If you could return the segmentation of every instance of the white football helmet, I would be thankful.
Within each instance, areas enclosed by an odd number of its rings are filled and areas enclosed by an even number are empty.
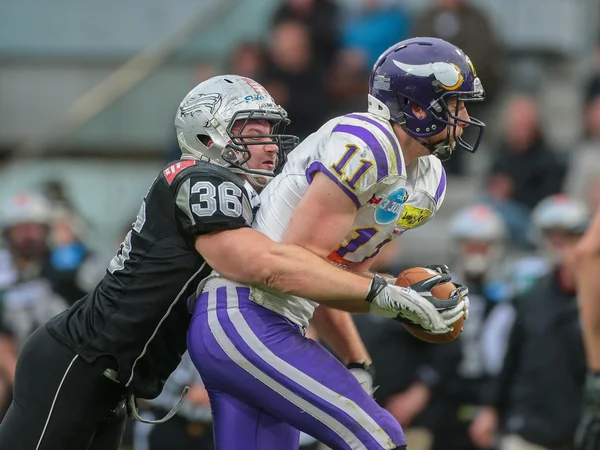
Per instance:
[[[267,184],[284,164],[286,155],[290,151],[300,142],[297,137],[283,134],[285,126],[289,124],[286,111],[278,105],[262,85],[251,79],[235,75],[223,75],[211,78],[199,84],[186,95],[176,112],[175,125],[178,142],[184,156],[207,161],[226,167],[237,173],[244,173],[251,183],[262,188]],[[251,156],[248,145],[276,144],[279,149],[275,171],[248,169],[247,163]],[[252,142],[248,142],[243,134],[234,135],[231,131],[235,122],[240,120],[266,120],[273,124],[271,134],[260,136],[252,135]]]
[[[52,212],[49,202],[42,196],[37,194],[22,192],[14,195],[7,200],[2,206],[0,214],[0,227],[4,229],[24,223],[37,223],[49,226]]]
[[[473,276],[481,276],[500,263],[504,255],[505,240],[507,236],[507,229],[502,216],[489,206],[483,203],[467,207],[455,214],[451,221],[450,234],[453,244],[452,252],[457,259],[458,265],[465,274]],[[468,242],[477,243],[487,246],[486,251],[471,251],[462,249],[461,245]]]
[[[575,234],[583,234],[587,228],[590,218],[588,209],[584,202],[564,194],[558,194],[547,197],[537,204],[532,213],[532,222],[534,237],[539,239],[541,234],[546,231],[557,230]]]

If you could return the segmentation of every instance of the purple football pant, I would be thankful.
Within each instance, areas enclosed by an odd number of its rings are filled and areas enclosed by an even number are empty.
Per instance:
[[[317,342],[304,337],[299,327],[284,317],[258,305],[249,299],[250,288],[227,286],[203,293],[198,299],[188,335],[189,353],[204,382],[209,394],[213,414],[216,450],[298,450],[299,429],[334,449],[394,449],[407,444],[399,423],[369,396],[353,376],[336,358]]]

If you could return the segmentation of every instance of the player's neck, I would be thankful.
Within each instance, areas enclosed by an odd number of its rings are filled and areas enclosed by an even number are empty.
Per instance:
[[[409,166],[417,162],[418,158],[424,156],[424,152],[425,148],[403,130],[401,126],[397,124],[393,124],[392,127],[398,140],[399,140],[404,159],[405,165]]]

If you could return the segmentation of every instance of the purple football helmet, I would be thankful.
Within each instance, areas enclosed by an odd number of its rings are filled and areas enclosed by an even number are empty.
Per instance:
[[[402,126],[407,133],[427,148],[442,161],[449,159],[454,148],[453,140],[459,147],[474,153],[480,144],[485,127],[484,123],[472,117],[468,121],[458,117],[460,102],[484,101],[485,94],[481,83],[469,58],[457,47],[441,39],[424,37],[408,39],[400,42],[391,47],[382,54],[374,65],[370,78],[369,112],[385,118]],[[433,143],[425,142],[424,138],[436,135],[445,129],[447,130],[445,137],[441,142]],[[460,123],[469,125],[469,135],[473,134],[472,139],[466,139],[457,132]],[[421,107],[426,113],[425,118],[417,118],[412,111],[415,104]],[[448,99],[457,99],[456,107],[449,108]]]

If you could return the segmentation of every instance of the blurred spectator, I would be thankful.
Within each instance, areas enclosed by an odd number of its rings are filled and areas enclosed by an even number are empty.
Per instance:
[[[498,431],[505,433],[500,442],[500,450],[521,450],[570,449],[581,408],[581,393],[586,371],[586,366],[577,305],[573,267],[574,247],[587,227],[588,215],[584,205],[576,200],[562,196],[555,196],[545,200],[533,211],[533,222],[543,242],[553,267],[549,274],[540,279],[530,291],[514,300],[515,315],[501,372],[482,392],[484,408],[479,413],[470,430],[471,436],[480,448],[491,448]]]
[[[446,419],[429,413],[428,407],[432,398],[450,374],[456,370],[460,355],[460,345],[457,341],[443,345],[429,344],[419,340],[407,332],[400,323],[371,315],[356,315],[355,320],[358,330],[371,356],[375,369],[375,385],[380,387],[374,393],[375,400],[383,406],[402,424],[411,449],[416,450],[427,450],[431,444],[433,435],[431,431],[438,420]]]
[[[335,0],[284,0],[275,13],[273,19],[273,28],[276,28],[281,22],[296,21],[303,23],[307,28],[310,50],[314,58],[315,64],[321,68],[328,67],[338,50],[339,46],[339,9]]]
[[[463,50],[471,59],[482,81],[488,99],[493,101],[501,87],[504,49],[492,24],[485,12],[466,0],[436,0],[435,5],[424,11],[416,21],[412,34],[416,36],[426,36],[437,37],[449,41]],[[482,114],[473,114],[478,117]]]
[[[593,73],[586,82],[584,89],[584,103],[588,105],[600,96],[600,35],[596,43],[595,52],[595,62],[594,66]],[[589,127],[588,130],[589,133]]]
[[[53,212],[50,224],[50,240],[51,246],[49,276],[53,281],[55,291],[64,298],[70,305],[74,303],[94,288],[104,275],[106,270],[106,265],[104,260],[86,245],[84,227],[78,216],[71,210],[56,207]]]
[[[11,198],[3,205],[0,220],[6,250],[0,251],[0,377],[6,381],[8,385],[12,385],[17,353],[29,335],[47,320],[64,310],[68,306],[67,301],[56,292],[56,278],[52,277],[48,241],[51,211],[48,203],[43,196],[22,193]],[[6,404],[0,406],[2,416],[11,399],[3,396]]]
[[[410,23],[408,14],[397,5],[388,4],[382,0],[360,0],[358,7],[350,12],[344,24],[342,34],[342,47],[344,51],[354,53],[361,63],[363,67],[369,70],[384,51],[395,43],[408,37]]]
[[[71,200],[66,192],[65,185],[59,180],[49,180],[44,183],[42,187],[43,193],[53,208],[55,207],[59,207],[75,212],[76,210]]]
[[[524,205],[516,201],[512,198],[513,188],[513,183],[509,174],[505,172],[502,168],[494,167],[486,180],[486,185],[485,194],[480,200],[491,206],[494,210],[502,216],[507,226],[511,241],[518,245],[530,245],[528,232],[529,214],[529,209]]]
[[[540,119],[537,105],[534,99],[526,95],[518,95],[510,101],[505,112],[504,123],[504,140],[495,153],[495,159],[492,164],[491,172],[496,178],[501,177],[503,184],[503,192],[499,193],[505,200],[512,200],[532,209],[542,199],[550,195],[560,192],[565,173],[565,165],[545,142],[540,125]]]
[[[429,36],[441,38],[454,44],[460,48],[470,57],[481,80],[486,93],[486,102],[469,104],[469,114],[482,120],[492,126],[486,132],[493,131],[494,122],[490,120],[490,106],[493,106],[504,80],[502,73],[504,67],[503,62],[504,48],[498,38],[492,23],[488,18],[485,12],[465,0],[436,0],[433,6],[427,9],[417,18],[412,32],[412,36]],[[455,152],[451,159],[444,164],[448,173],[462,175],[465,170],[465,152]]]
[[[7,252],[1,256],[4,262],[0,276],[2,280],[0,295],[2,299],[1,312],[1,321],[4,328],[9,331],[17,348],[21,347],[25,340],[36,328],[68,306],[67,300],[58,293],[61,281],[56,275],[51,258],[51,249],[49,245],[51,218],[51,211],[49,205],[43,197],[33,194],[21,193],[12,197],[3,205],[1,221]]]
[[[263,84],[278,103],[286,109],[292,122],[288,129],[289,133],[298,136],[302,139],[319,128],[330,115],[328,96],[326,89],[325,72],[320,66],[315,64],[311,50],[309,28],[300,21],[288,20],[278,22],[272,32],[270,54],[272,62],[266,68],[263,80]]]
[[[446,450],[451,443],[452,450],[475,450],[476,446],[469,437],[468,429],[480,405],[480,391],[493,375],[497,374],[505,351],[506,339],[512,316],[512,310],[505,301],[507,297],[507,288],[504,277],[507,249],[507,231],[502,217],[487,205],[477,204],[462,209],[453,216],[450,223],[450,235],[452,242],[450,266],[453,272],[453,278],[469,287],[470,308],[469,319],[465,322],[463,332],[458,340],[461,346],[461,358],[457,368],[440,385],[432,407],[438,411],[437,416],[441,418],[436,425],[433,450]]]
[[[256,80],[261,80],[266,62],[266,51],[259,43],[244,42],[235,49],[229,63],[228,73],[247,77]]]
[[[584,117],[585,129],[585,140],[570,153],[570,162],[564,186],[564,191],[574,197],[588,201],[590,208],[594,210],[599,201],[598,196],[600,196],[598,192],[600,176],[600,81],[598,81],[599,85],[596,89],[598,90],[593,97],[588,97],[585,109]]]

